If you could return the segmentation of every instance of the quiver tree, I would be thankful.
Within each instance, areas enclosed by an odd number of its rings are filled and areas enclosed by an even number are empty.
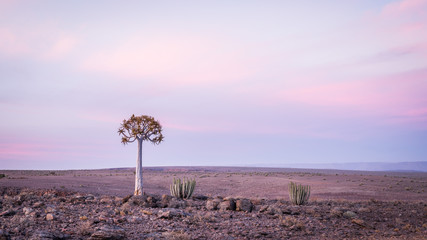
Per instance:
[[[119,134],[122,138],[121,142],[125,145],[137,141],[138,143],[138,152],[136,169],[135,176],[135,190],[134,195],[142,195],[143,182],[142,173],[142,141],[148,141],[154,144],[158,144],[162,142],[164,138],[162,134],[162,127],[159,122],[154,119],[153,117],[144,115],[138,116],[132,115],[128,120],[124,119],[118,131]]]

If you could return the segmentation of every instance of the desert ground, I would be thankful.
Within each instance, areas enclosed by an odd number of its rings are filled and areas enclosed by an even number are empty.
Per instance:
[[[218,167],[144,167],[144,197],[132,197],[135,176],[133,168],[92,170],[42,171],[0,170],[4,177],[0,179],[0,239],[224,239],[375,239],[427,239],[427,173],[393,172],[373,172],[297,169]],[[181,200],[170,197],[169,187],[174,178],[194,178],[197,183],[192,199]],[[309,204],[302,206],[294,206],[289,202],[288,189],[289,181],[310,185],[312,189]]]

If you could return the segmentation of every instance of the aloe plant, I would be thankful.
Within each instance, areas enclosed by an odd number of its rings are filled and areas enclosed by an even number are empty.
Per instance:
[[[307,203],[309,199],[310,195],[311,187],[308,185],[304,186],[300,184],[297,184],[291,181],[289,184],[289,194],[290,200],[293,204],[298,205],[303,205]]]
[[[170,189],[171,195],[181,199],[187,199],[191,197],[193,193],[196,183],[196,181],[194,179],[192,180],[184,178],[182,181],[180,178],[175,179],[174,177],[173,184],[170,185]]]

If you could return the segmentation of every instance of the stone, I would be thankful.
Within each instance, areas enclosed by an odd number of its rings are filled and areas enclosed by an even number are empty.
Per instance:
[[[238,199],[236,202],[236,210],[239,211],[247,212],[251,212],[253,207],[252,202],[248,199]]]
[[[165,208],[169,206],[169,203],[172,198],[171,196],[165,194],[163,195],[162,195],[161,199],[162,200],[157,203],[158,207],[163,208]]]
[[[219,209],[222,211],[230,210],[232,211],[236,210],[236,202],[235,204],[234,200],[230,199],[231,200],[224,201],[219,204]]]
[[[343,217],[348,218],[356,218],[357,216],[357,214],[351,211],[347,211],[343,213]]]
[[[282,215],[282,211],[279,207],[275,205],[270,205],[272,206],[268,206],[267,210],[265,212],[270,215]]]
[[[137,224],[143,222],[143,218],[135,216],[133,216],[127,219],[127,221],[131,223]]]
[[[128,202],[129,200],[133,195],[127,195],[129,196],[125,196],[122,200],[122,202],[123,204]]]
[[[194,199],[204,201],[208,199],[208,197],[204,195],[194,195],[193,197]]]
[[[174,198],[169,201],[168,207],[171,208],[185,208],[187,204],[186,205],[186,201],[179,199]]]
[[[109,197],[104,197],[100,199],[100,203],[105,204],[112,204],[113,203],[113,199],[112,199]]]
[[[206,206],[207,210],[217,210],[218,208],[218,204],[219,206],[220,200],[218,199],[211,199],[206,201]]]
[[[370,208],[364,207],[360,207],[362,208],[359,208],[357,212],[360,213],[368,213],[372,212]]]
[[[44,203],[40,201],[39,202],[35,202],[33,205],[33,208],[39,208],[44,206]]]
[[[112,225],[107,225],[96,228],[94,233],[89,237],[89,240],[116,240],[125,239],[125,230],[122,228],[118,226]]]
[[[292,215],[299,215],[300,213],[300,207],[298,206],[288,206],[286,207],[281,210],[283,214]]]
[[[128,201],[130,204],[140,206],[144,206],[146,203],[146,197],[141,195],[135,195],[131,197]]]
[[[0,213],[0,217],[12,216],[16,214],[16,211],[12,210],[13,209],[9,209]]]
[[[366,227],[366,225],[364,221],[360,219],[352,219],[352,221],[351,222],[363,227]]]
[[[0,240],[9,240],[10,238],[10,236],[8,232],[4,230],[0,229]]]
[[[33,235],[28,239],[33,240],[47,240],[52,239],[59,240],[66,239],[70,239],[71,237],[70,235],[61,233],[38,230],[39,231],[35,231]]]
[[[53,233],[46,231],[36,231],[32,236],[30,239],[33,240],[40,240],[38,239],[42,240],[43,238],[43,240],[48,239],[55,239],[55,235]]]
[[[46,220],[51,221],[55,219],[55,216],[53,214],[49,213],[46,215]]]
[[[52,206],[48,206],[47,208],[46,206],[45,212],[48,213],[55,213],[56,212],[56,208]]]
[[[331,215],[336,217],[340,217],[342,216],[344,211],[339,207],[336,207],[334,208],[330,211]]]
[[[33,209],[28,207],[24,207],[23,210],[23,212],[26,216],[31,214],[34,210]]]
[[[158,212],[158,217],[160,218],[167,219],[171,219],[175,217],[179,217],[182,216],[181,212],[173,208],[165,208],[167,209],[163,209]]]

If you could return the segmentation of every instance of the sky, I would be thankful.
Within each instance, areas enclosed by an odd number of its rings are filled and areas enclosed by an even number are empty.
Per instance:
[[[427,161],[427,0],[267,1],[67,1],[45,0],[34,1],[0,0],[0,169],[81,169],[131,167],[136,166],[137,144],[123,145],[117,131],[122,121],[133,115],[151,115],[162,124],[165,141],[159,145],[143,144],[143,166],[282,166],[286,165],[361,162],[408,162]]]

